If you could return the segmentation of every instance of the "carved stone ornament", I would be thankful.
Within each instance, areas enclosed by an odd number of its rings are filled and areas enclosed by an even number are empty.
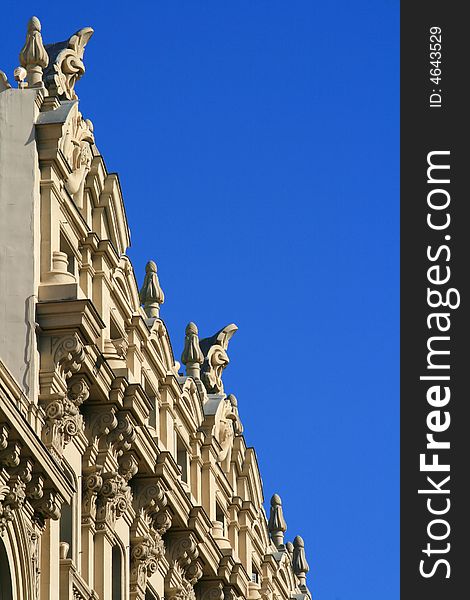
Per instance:
[[[160,286],[160,285],[157,273],[157,265],[153,260],[147,261],[145,278],[141,289],[139,295],[140,300],[144,307],[144,311],[149,319],[159,318],[160,305],[164,303],[164,294]]]
[[[128,509],[131,505],[132,501],[132,492],[127,480],[121,474],[116,471],[112,471],[103,473],[103,466],[97,465],[91,473],[84,479],[83,512],[84,517],[96,520],[97,528],[102,528],[107,527],[114,528],[115,523]]]
[[[68,390],[65,397],[58,396],[49,400],[45,404],[46,421],[43,432],[43,442],[61,458],[63,449],[80,430],[84,428],[83,418],[79,411],[79,406],[89,397],[89,385],[85,376],[76,375],[71,378],[68,383]]]
[[[131,538],[131,555],[130,594],[131,600],[145,600],[145,595],[147,580],[157,569],[158,561],[165,555],[165,548],[162,537],[171,525],[171,517],[167,507],[167,497],[157,480],[152,480],[148,483],[140,482],[136,484],[134,495],[134,505],[136,509],[136,517]]]
[[[94,128],[92,123],[89,119],[85,119],[75,106],[68,120],[65,131],[61,139],[60,148],[68,161],[72,171],[67,177],[65,184],[66,189],[72,197],[75,203],[79,208],[83,208],[83,197],[86,177],[90,171],[93,158],[93,154],[92,147],[95,143],[94,136]]]
[[[19,55],[21,66],[26,69],[27,74],[26,79],[29,87],[43,87],[43,69],[47,67],[49,63],[49,57],[43,44],[41,33],[41,24],[38,18],[34,16],[29,20],[27,30],[26,41]]]
[[[157,481],[153,481],[142,487],[143,486],[136,487],[137,511],[144,519],[148,528],[154,530],[161,538],[171,526],[171,515],[167,507],[167,496]]]
[[[53,490],[47,490],[40,499],[31,501],[31,503],[35,510],[35,520],[43,527],[46,519],[59,520],[61,513],[61,507],[64,500],[60,494]]]
[[[138,461],[131,448],[136,435],[134,422],[126,411],[119,411],[116,416],[115,411],[105,407],[88,416],[87,435],[90,441],[89,446],[85,454],[85,459],[90,466],[84,468],[85,473],[83,485],[83,523],[95,521],[98,528],[108,527],[113,529],[116,521],[131,507],[133,495],[129,482],[138,470]],[[117,469],[110,469],[104,464],[117,464]]]
[[[62,338],[54,338],[53,343],[55,346],[53,352],[53,359],[56,366],[56,370],[63,379],[69,379],[74,373],[78,372],[85,358],[85,354],[83,345],[77,334]]]
[[[131,600],[145,600],[145,592],[147,583],[147,579],[157,571],[159,559],[164,555],[164,545],[161,539],[157,541],[150,537],[142,537],[140,538],[135,538],[131,540],[131,563],[130,582]]]
[[[206,388],[208,393],[216,394],[220,394],[224,391],[223,387],[222,376],[223,371],[229,363],[229,359],[227,354],[228,344],[231,338],[238,328],[235,324],[229,324],[211,337],[200,340],[200,347],[204,355],[204,361],[202,367],[202,380]]]
[[[198,600],[224,600],[224,588],[223,584],[219,581],[201,581],[198,585]]]
[[[287,525],[283,516],[282,503],[280,496],[278,494],[274,494],[271,499],[270,514],[268,525],[268,529],[272,540],[277,548],[284,546],[284,534],[287,529]]]
[[[180,533],[171,535],[167,541],[167,554],[170,564],[170,568],[165,580],[165,597],[169,600],[195,600],[194,586],[202,575],[202,570],[198,560],[199,554],[197,541],[190,532],[182,532]]]
[[[27,497],[27,485],[32,480],[33,460],[29,459],[20,460],[21,448],[19,444],[15,442],[11,442],[6,448],[0,451],[0,494],[0,535],[10,521],[14,519],[14,511],[22,507]]]
[[[216,427],[216,435],[221,446],[221,451],[218,457],[218,462],[224,463],[223,468],[227,471],[230,465],[231,451],[233,446],[234,436],[242,434],[243,428],[238,413],[238,403],[236,398],[233,394],[229,394],[223,402],[223,409]]]
[[[51,95],[56,95],[63,99],[76,100],[75,85],[85,72],[85,67],[83,61],[85,47],[94,32],[89,26],[79,30],[66,41],[45,45],[50,61],[49,68],[45,71],[45,83]]]

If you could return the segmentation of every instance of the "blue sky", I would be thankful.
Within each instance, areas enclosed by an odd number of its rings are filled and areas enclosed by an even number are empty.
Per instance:
[[[166,298],[161,314],[169,329],[176,355],[180,357],[186,322],[195,320],[204,338],[232,321],[240,327],[229,347],[231,362],[224,375],[226,391],[236,394],[248,444],[256,446],[267,502],[274,491],[282,495],[290,540],[298,533],[304,537],[310,566],[309,585],[316,600],[394,600],[398,597],[399,565],[399,389],[398,385],[399,251],[399,10],[398,1],[240,1],[70,2],[3,2],[0,67],[10,75],[16,65],[30,15],[41,18],[45,43],[64,39],[85,25],[96,29],[85,53],[86,75],[77,86],[82,114],[93,121],[97,143],[110,171],[119,171],[132,235],[130,254],[141,284],[146,260],[155,259]]]

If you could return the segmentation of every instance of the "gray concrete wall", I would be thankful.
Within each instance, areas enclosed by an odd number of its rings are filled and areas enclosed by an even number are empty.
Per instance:
[[[34,131],[34,125],[38,112],[36,102],[37,90],[8,89],[0,93],[0,358],[11,372],[24,392],[36,402],[38,370],[34,321],[36,297],[39,280],[40,204],[40,176]]]

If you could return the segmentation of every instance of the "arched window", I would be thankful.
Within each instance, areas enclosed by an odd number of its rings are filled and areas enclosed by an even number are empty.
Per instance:
[[[12,587],[11,575],[9,561],[4,543],[0,536],[0,600],[13,600]]]

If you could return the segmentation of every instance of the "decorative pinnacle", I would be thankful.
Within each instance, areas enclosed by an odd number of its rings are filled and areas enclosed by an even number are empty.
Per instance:
[[[143,305],[148,318],[159,318],[159,313],[160,305],[164,303],[164,294],[160,286],[157,274],[157,264],[151,260],[147,262],[146,269],[146,273],[142,287],[139,294],[140,300]]]
[[[269,517],[268,527],[272,540],[277,548],[279,548],[284,545],[284,534],[287,529],[287,525],[283,516],[282,503],[280,496],[278,494],[274,494],[271,499],[270,518]]]
[[[294,547],[293,558],[293,568],[294,572],[297,576],[299,578],[300,586],[306,587],[306,575],[309,570],[309,566],[306,559],[305,550],[305,545],[303,540],[300,536],[296,536],[293,543]]]
[[[22,49],[19,56],[21,66],[25,68],[27,72],[27,81],[29,87],[43,87],[43,83],[42,79],[43,73],[43,69],[47,67],[49,62],[49,58],[44,46],[41,33],[41,24],[38,18],[34,16],[29,19],[25,44]]]
[[[186,367],[186,373],[188,377],[192,377],[198,379],[200,378],[200,366],[204,360],[204,356],[199,346],[198,329],[195,323],[191,322],[187,325],[185,332],[185,338],[184,349],[181,357],[181,361]]]

